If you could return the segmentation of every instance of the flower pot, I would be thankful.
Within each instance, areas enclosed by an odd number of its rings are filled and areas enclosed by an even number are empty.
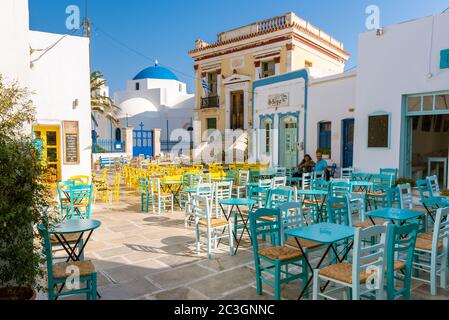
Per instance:
[[[6,301],[15,300],[35,300],[36,298],[36,292],[34,289],[27,287],[14,287],[10,288],[0,288],[0,300]]]

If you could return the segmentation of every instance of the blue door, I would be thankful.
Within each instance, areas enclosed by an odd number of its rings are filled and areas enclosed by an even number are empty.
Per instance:
[[[343,152],[342,167],[345,168],[352,167],[353,165],[353,155],[354,133],[354,119],[345,119],[347,120],[343,120],[343,134],[342,132],[343,140]]]
[[[140,125],[140,130],[133,130],[133,156],[136,157],[143,155],[146,157],[153,157],[153,130],[144,130],[144,125],[142,122]]]

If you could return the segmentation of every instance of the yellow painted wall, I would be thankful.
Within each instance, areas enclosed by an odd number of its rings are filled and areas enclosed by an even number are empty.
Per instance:
[[[297,46],[295,46],[293,50],[292,59],[292,70],[297,70],[305,68],[305,60],[312,62],[314,68],[318,68],[324,70],[331,70],[339,73],[344,71],[344,65],[338,65],[338,64],[325,59],[309,51]]]

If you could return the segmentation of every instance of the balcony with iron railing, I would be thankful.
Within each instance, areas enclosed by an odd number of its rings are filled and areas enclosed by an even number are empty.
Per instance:
[[[213,96],[212,96],[201,98],[201,109],[218,108],[220,107],[219,95],[215,95]]]
[[[284,28],[295,26],[302,29],[307,32],[340,49],[343,50],[343,44],[311,24],[307,21],[297,16],[293,13],[287,13],[287,14],[260,21],[244,26],[220,33],[217,37],[217,43],[219,43],[258,33],[275,31]]]

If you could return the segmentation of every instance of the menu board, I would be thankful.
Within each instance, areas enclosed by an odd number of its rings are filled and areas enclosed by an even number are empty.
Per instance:
[[[389,115],[373,115],[369,116],[368,127],[368,148],[389,148]]]
[[[64,127],[63,125],[64,131],[63,137],[64,147],[64,165],[76,165],[80,164],[79,153],[80,155],[79,148],[79,123],[76,121],[64,121]]]

